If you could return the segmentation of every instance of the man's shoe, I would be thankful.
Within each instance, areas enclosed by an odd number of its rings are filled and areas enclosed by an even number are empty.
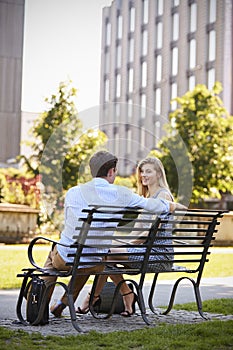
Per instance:
[[[66,307],[67,306],[63,303],[59,303],[61,304],[55,304],[51,306],[50,311],[55,317],[60,318],[62,314],[62,312]]]

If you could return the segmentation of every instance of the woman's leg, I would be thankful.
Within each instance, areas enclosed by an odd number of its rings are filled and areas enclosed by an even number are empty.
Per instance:
[[[123,298],[123,300],[125,308],[124,313],[123,311],[122,316],[127,316],[133,314],[133,304],[135,299],[135,295],[131,289],[126,282],[123,282],[121,285],[120,292]],[[115,285],[117,285],[124,279],[123,276],[124,275],[110,275],[109,277],[111,278]]]
[[[121,285],[120,292],[123,297],[124,307],[125,305],[125,310],[122,314],[122,316],[128,316],[132,314],[133,312],[133,306],[135,299],[135,295],[126,282],[123,282]],[[127,258],[127,250],[123,248],[112,248],[111,251],[111,255],[107,256],[107,260],[109,261],[114,260],[114,253],[122,253],[122,256],[117,255],[117,259],[124,260],[124,262]],[[122,274],[117,275],[113,274],[115,275],[109,275],[110,279],[111,278],[115,285],[118,285],[124,278]]]
[[[124,316],[128,316],[132,314],[133,312],[133,307],[132,307],[135,300],[135,296],[134,294],[126,282],[123,282],[121,285],[120,292],[123,297],[124,307],[125,305],[125,311],[121,314]],[[93,302],[94,304],[98,299],[100,294],[106,282],[108,277],[108,275],[101,275],[103,276],[99,276],[96,287],[95,292],[95,296]],[[114,253],[122,253],[122,256],[117,256],[118,261],[119,260],[126,260],[127,258],[127,250],[123,248],[115,248],[111,249],[111,255],[108,255],[105,259],[109,261],[114,260]],[[90,294],[88,294],[85,299],[81,307],[78,307],[77,311],[81,313],[85,313],[88,312],[89,308],[89,304]],[[110,279],[111,278],[115,285],[118,285],[123,279],[124,281],[123,275],[119,274],[115,274],[113,275],[109,275]]]
[[[127,313],[132,314],[133,310],[132,306],[135,298],[134,294],[126,282],[123,282],[121,285],[120,292],[123,297],[123,301],[124,303],[125,309],[124,313],[129,314]],[[99,276],[95,291],[93,302],[94,304],[99,298],[99,296],[107,280],[108,276],[107,275],[105,276]],[[82,305],[82,306],[77,308],[77,312],[81,313],[85,313],[89,311],[89,308],[90,292],[86,297]],[[115,285],[117,285],[124,279],[122,275],[118,274],[120,275],[109,275],[110,279],[111,278]]]
[[[99,296],[107,280],[108,276],[109,275],[100,275],[98,279],[95,291],[95,294],[93,300],[93,305],[99,298]],[[82,304],[82,306],[77,308],[77,312],[82,313],[80,314],[87,313],[89,310],[89,305],[90,295],[90,291],[84,300]]]

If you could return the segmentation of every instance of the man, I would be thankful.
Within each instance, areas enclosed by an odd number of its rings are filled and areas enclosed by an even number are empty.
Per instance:
[[[126,187],[114,185],[114,181],[116,176],[117,170],[116,168],[118,160],[114,155],[106,151],[99,151],[92,156],[89,163],[90,168],[93,179],[85,184],[76,186],[67,191],[65,202],[65,216],[64,229],[61,234],[60,244],[55,246],[50,253],[44,266],[46,268],[54,268],[65,271],[70,269],[65,264],[73,259],[67,257],[68,253],[72,253],[72,249],[66,247],[74,243],[73,236],[78,235],[76,228],[78,223],[78,219],[83,216],[82,210],[90,205],[109,205],[127,207],[139,207],[151,212],[169,212],[179,208],[184,209],[185,207],[178,203],[171,202],[161,199],[144,198],[134,193]],[[83,260],[83,269],[87,272],[87,276],[77,275],[73,295],[75,301],[84,285],[89,278],[88,273],[99,271],[100,267],[92,268],[85,267],[85,260]],[[56,317],[60,317],[63,310],[68,304],[67,296],[64,294],[57,304],[51,307],[51,311]],[[56,277],[44,277],[46,283],[56,281]],[[107,248],[106,253],[107,256]]]

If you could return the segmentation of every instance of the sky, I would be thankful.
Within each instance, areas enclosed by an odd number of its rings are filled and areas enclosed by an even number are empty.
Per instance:
[[[79,112],[81,112],[93,107],[99,105],[100,71],[101,49],[102,11],[103,7],[111,5],[112,0],[25,0],[24,48],[23,57],[22,109],[25,112],[43,112],[49,106],[44,102],[45,98],[57,93],[60,82],[71,80],[72,86],[78,90],[77,95],[76,106]]]

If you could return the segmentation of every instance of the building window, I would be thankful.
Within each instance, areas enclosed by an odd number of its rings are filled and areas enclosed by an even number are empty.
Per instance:
[[[133,114],[133,102],[131,98],[129,98],[127,102],[127,107],[128,119],[127,117],[128,122],[131,122]]]
[[[119,68],[121,67],[121,60],[122,50],[121,45],[118,45],[116,49],[116,67]]]
[[[131,154],[131,150],[132,136],[132,131],[129,127],[128,129],[127,132],[127,141],[126,150],[127,154]]]
[[[115,127],[114,130],[114,152],[115,154],[119,154],[120,148],[120,142],[119,135],[119,131],[118,127]]]
[[[123,22],[122,17],[120,14],[117,18],[117,39],[122,39],[123,27]]]
[[[215,30],[211,30],[209,33],[209,45],[208,50],[209,48],[208,59],[210,61],[214,61],[216,57],[216,34]]]
[[[110,65],[110,54],[108,50],[105,54],[105,74],[108,73],[109,73]]]
[[[179,2],[180,4],[179,0],[173,0],[173,7],[179,6]]]
[[[191,75],[188,79],[188,87],[191,92],[195,87],[196,82],[195,75]]]
[[[106,24],[106,34],[105,41],[105,45],[108,46],[111,44],[111,24],[112,23],[108,22]]]
[[[104,101],[107,102],[109,101],[109,91],[110,93],[109,86],[109,79],[106,79],[104,83]]]
[[[213,87],[215,83],[215,70],[216,69],[212,68],[207,71],[208,88],[210,91]]]
[[[156,28],[156,47],[157,49],[161,49],[163,44],[163,29],[162,22],[158,22]]]
[[[196,31],[197,27],[197,5],[196,3],[192,3],[190,7],[190,31],[191,33]]]
[[[189,67],[190,69],[194,69],[196,66],[196,41],[197,40],[193,39],[191,41],[190,39],[189,46]]]
[[[119,122],[120,116],[120,105],[121,104],[117,103],[115,105],[115,120],[118,120]]]
[[[140,130],[140,144],[142,148],[145,147],[145,129],[141,127]]]
[[[132,7],[130,9],[130,32],[134,32],[135,28],[135,9],[136,8]]]
[[[130,68],[128,72],[128,92],[131,93],[133,92],[133,80],[134,76],[132,75],[134,75],[133,68]]]
[[[148,0],[143,0],[143,24],[147,24],[148,22]]]
[[[174,41],[178,40],[179,36],[179,17],[178,13],[174,13],[172,17],[172,40]]]
[[[158,87],[155,91],[155,111],[156,115],[160,115],[161,113],[161,89],[159,88]]]
[[[116,98],[119,98],[121,95],[121,76],[122,75],[118,74],[116,76]]]
[[[177,83],[175,82],[171,84],[171,100],[172,100],[177,97]],[[171,110],[174,111],[177,107],[177,101],[171,101]]]
[[[157,0],[157,16],[159,16],[163,15],[163,0]]]
[[[160,131],[161,125],[160,121],[156,121],[155,124],[155,130],[154,135],[155,133],[155,137],[156,143],[155,141],[155,146],[156,148],[158,141],[159,143],[160,137]]]
[[[130,38],[129,41],[129,62],[133,62],[134,60],[134,38]]]
[[[209,23],[212,23],[216,21],[216,0],[209,0]]]
[[[156,82],[160,82],[162,78],[162,55],[158,55],[156,58]]]
[[[175,76],[178,74],[178,48],[176,47],[175,46],[172,50],[172,75]]]
[[[147,64],[148,63],[144,62],[143,61],[142,66],[141,73],[142,71],[141,78],[141,85],[142,87],[146,87],[147,83]]]
[[[146,94],[141,94],[141,117],[143,120],[146,116]]]
[[[144,30],[142,33],[142,55],[145,56],[147,55],[148,47],[148,34],[147,30]]]

